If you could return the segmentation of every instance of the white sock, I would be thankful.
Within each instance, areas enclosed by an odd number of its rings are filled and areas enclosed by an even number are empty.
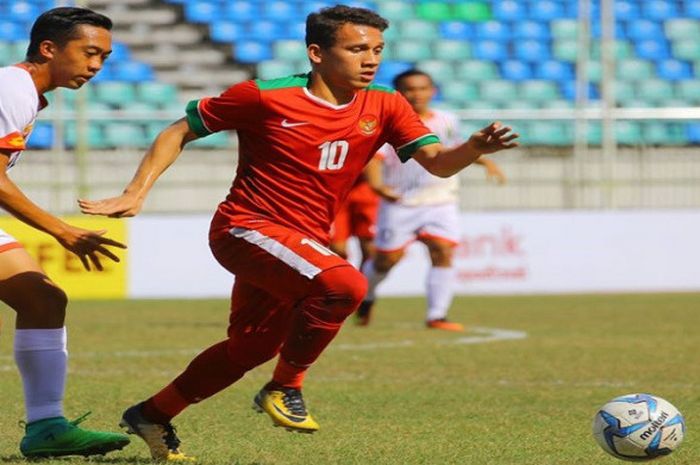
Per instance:
[[[428,304],[427,315],[427,320],[432,320],[445,318],[453,299],[454,291],[453,285],[454,275],[454,267],[438,267],[432,266],[428,272],[427,281],[427,300]]]
[[[63,416],[62,402],[64,393],[67,365],[67,344],[66,327],[55,329],[19,329],[15,331],[14,348],[15,360],[22,378],[28,423],[47,418]]]
[[[384,272],[379,272],[375,270],[374,266],[374,262],[372,259],[368,259],[363,265],[361,270],[368,282],[368,290],[364,300],[367,301],[374,301],[376,297],[376,293],[375,292],[377,287],[386,277],[388,273]]]

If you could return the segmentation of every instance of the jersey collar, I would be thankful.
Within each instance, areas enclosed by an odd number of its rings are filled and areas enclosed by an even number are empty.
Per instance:
[[[341,110],[346,108],[353,104],[357,96],[357,93],[354,94],[352,100],[345,104],[339,105],[335,105],[325,100],[314,95],[309,91],[307,87],[303,87],[302,89],[306,96],[311,100],[319,104],[334,110]]]

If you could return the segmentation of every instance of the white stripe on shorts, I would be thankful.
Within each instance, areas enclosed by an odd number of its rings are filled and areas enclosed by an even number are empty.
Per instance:
[[[259,231],[237,227],[232,229],[228,232],[234,237],[239,238],[259,247],[291,267],[307,278],[312,279],[323,270],[311,263],[281,243],[260,233]]]

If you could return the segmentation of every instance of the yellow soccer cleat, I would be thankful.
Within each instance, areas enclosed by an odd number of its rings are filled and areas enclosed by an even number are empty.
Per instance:
[[[292,388],[282,388],[269,390],[262,388],[254,398],[253,408],[260,413],[265,412],[270,416],[275,426],[283,427],[289,431],[294,431],[304,433],[313,433],[319,429],[319,425],[308,413],[300,390]]]
[[[141,410],[142,404],[138,404],[131,407],[124,412],[120,426],[126,428],[128,434],[135,434],[145,441],[149,448],[153,459],[159,462],[193,462],[195,459],[184,454],[178,449],[181,443],[176,434],[176,430],[170,423],[164,424],[152,422],[143,417]]]

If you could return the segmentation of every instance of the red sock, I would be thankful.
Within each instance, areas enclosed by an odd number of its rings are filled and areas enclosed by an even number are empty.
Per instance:
[[[169,423],[171,419],[178,415],[182,411],[190,404],[179,392],[175,386],[171,383],[144,403],[142,409],[142,414],[147,419],[159,423]]]
[[[309,367],[298,367],[291,364],[286,361],[281,357],[280,357],[275,368],[272,379],[272,384],[282,387],[286,387],[298,389],[301,389],[306,372]]]

